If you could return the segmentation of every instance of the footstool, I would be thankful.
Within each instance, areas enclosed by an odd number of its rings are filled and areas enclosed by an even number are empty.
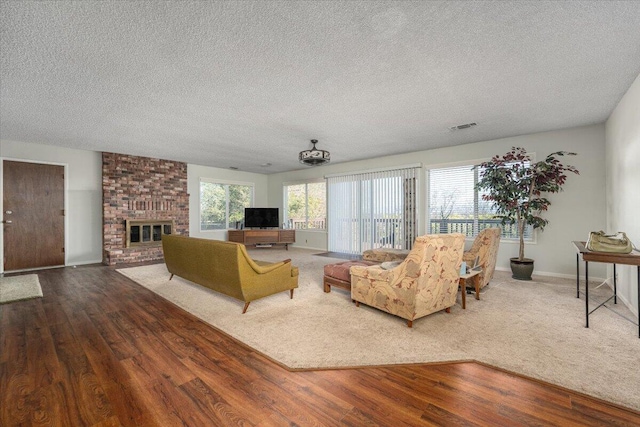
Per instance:
[[[379,263],[393,261],[401,261],[405,259],[408,255],[410,251],[408,250],[404,250],[388,248],[380,248],[376,249],[365,250],[363,253],[363,260],[370,261],[378,262]]]
[[[350,266],[369,266],[379,264],[376,262],[351,260],[332,264],[324,265],[324,279],[323,277],[324,292],[329,293],[331,290],[331,286],[338,287],[347,290],[351,290]]]

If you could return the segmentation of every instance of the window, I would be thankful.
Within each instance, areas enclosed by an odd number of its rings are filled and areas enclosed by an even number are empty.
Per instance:
[[[200,231],[234,228],[236,228],[236,223],[244,220],[244,208],[253,206],[253,184],[240,184],[217,182],[201,180],[200,185]]]
[[[518,239],[517,226],[508,224],[502,225],[500,220],[493,218],[494,214],[490,202],[484,201],[481,193],[474,189],[482,170],[478,168],[473,170],[473,165],[460,166],[432,169],[428,170],[428,233],[462,233],[469,237],[475,237],[482,229],[499,226],[503,229],[502,238],[507,239]],[[525,229],[525,241],[533,241],[533,228],[529,224]]]
[[[304,183],[284,186],[285,218],[285,222],[288,228],[297,229],[322,230],[326,230],[326,183],[324,181],[320,182]]]
[[[399,249],[411,249],[417,234],[416,214],[417,210],[416,195],[418,194],[416,186],[419,167],[408,166],[401,169],[391,169],[345,175],[328,176],[329,194],[329,226],[328,247],[329,251],[360,255],[364,250],[384,247]]]

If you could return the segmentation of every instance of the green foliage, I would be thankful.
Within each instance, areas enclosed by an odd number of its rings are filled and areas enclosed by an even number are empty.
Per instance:
[[[309,222],[308,224],[309,228],[313,228],[315,224],[311,221],[320,219],[324,221],[326,217],[326,186],[324,182],[322,183],[311,183],[307,185],[308,199],[307,197],[308,208],[307,206],[308,212],[307,213]]]
[[[203,182],[200,186],[201,215],[202,229],[219,229],[224,228],[226,213],[226,195],[224,186],[221,184]]]
[[[252,186],[203,182],[200,186],[201,218],[201,230],[233,228],[236,221],[242,221],[244,217],[244,207],[251,207],[252,191]],[[228,207],[229,216],[227,219],[227,203]]]
[[[520,237],[519,260],[524,259],[524,229],[526,224],[530,224],[534,229],[538,228],[542,230],[549,222],[541,216],[543,212],[548,210],[551,203],[543,194],[560,192],[566,181],[568,172],[579,174],[578,170],[573,166],[561,163],[558,157],[576,155],[576,153],[561,151],[551,153],[543,161],[533,162],[524,148],[514,148],[502,156],[495,156],[490,160],[474,167],[481,169],[481,176],[476,186],[477,190],[486,192],[482,195],[483,200],[491,202],[497,218],[501,219],[502,224],[517,224]]]
[[[287,219],[303,223],[305,228],[316,228],[317,223],[325,224],[326,214],[326,187],[325,183],[311,183],[305,184],[291,185],[287,186]]]
[[[305,187],[304,183],[299,185],[293,185],[288,187],[287,199],[288,203],[288,218],[294,219],[305,218]]]
[[[232,228],[235,227],[235,223],[244,219],[244,209],[251,206],[252,191],[252,187],[241,185],[229,185],[229,200],[228,198],[229,206],[228,228]]]

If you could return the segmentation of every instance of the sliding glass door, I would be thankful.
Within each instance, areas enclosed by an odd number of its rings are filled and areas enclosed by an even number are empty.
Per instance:
[[[417,178],[418,168],[410,167],[408,168],[328,177],[328,196],[329,250],[342,253],[359,254],[368,249],[382,248],[410,249],[417,234],[416,213]]]

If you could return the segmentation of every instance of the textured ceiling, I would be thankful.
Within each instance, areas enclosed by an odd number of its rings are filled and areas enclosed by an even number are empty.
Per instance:
[[[299,151],[310,147],[309,139],[319,139],[318,148],[330,150],[334,163],[603,122],[640,72],[640,2],[496,2],[294,1],[190,2],[61,1],[55,2],[2,1],[0,9],[1,61],[0,135],[2,139],[164,158],[204,165],[268,173],[305,168],[296,160]],[[449,131],[450,126],[477,121],[478,126],[462,131]]]

